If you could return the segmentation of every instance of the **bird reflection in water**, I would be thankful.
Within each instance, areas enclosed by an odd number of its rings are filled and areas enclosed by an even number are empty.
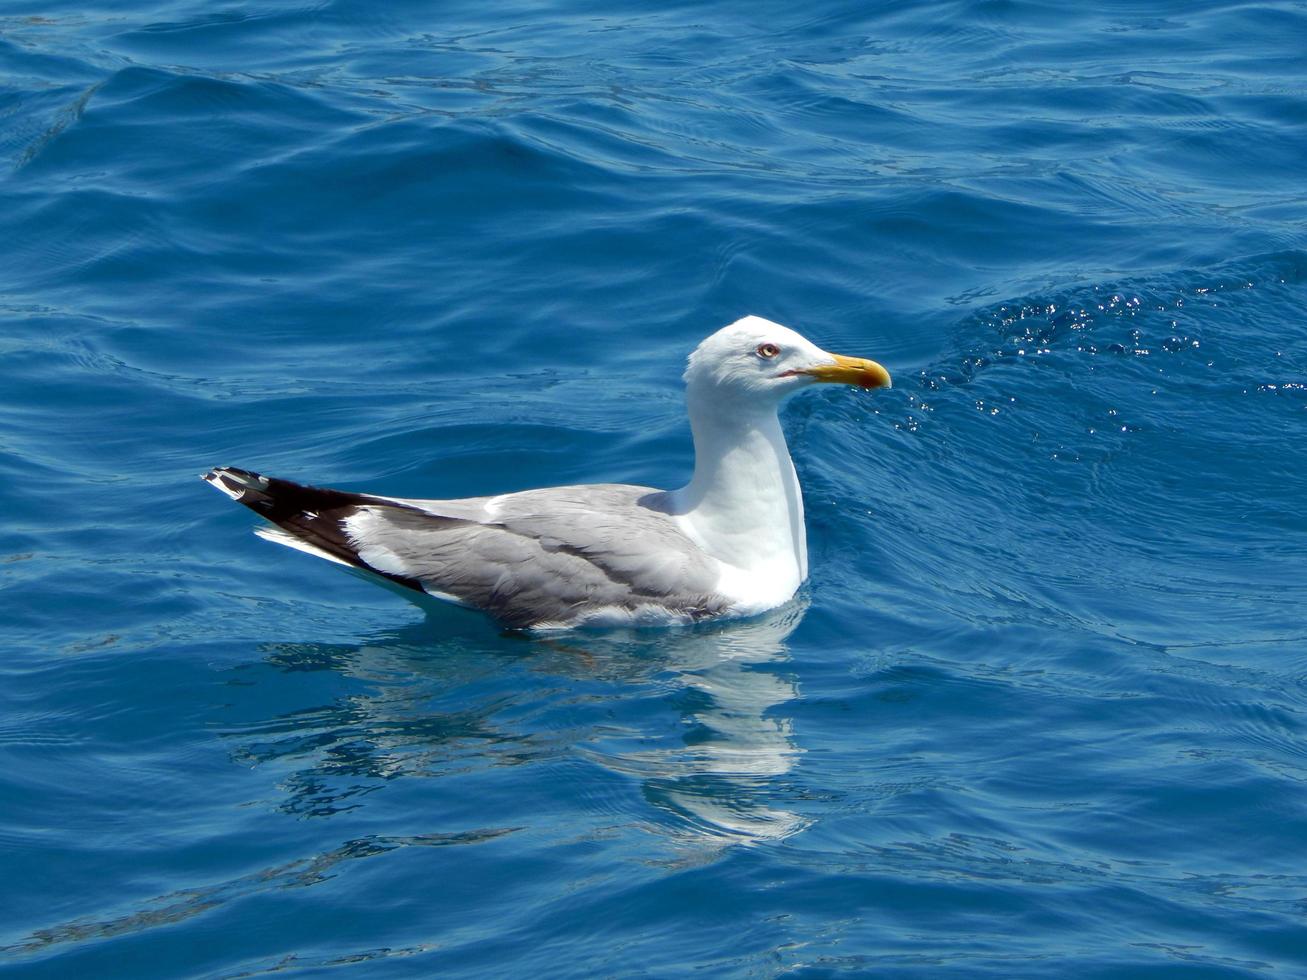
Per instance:
[[[789,790],[785,778],[800,754],[784,706],[798,697],[798,685],[779,668],[788,657],[786,642],[807,609],[802,597],[760,618],[672,630],[497,636],[442,609],[417,626],[376,636],[363,645],[284,644],[265,648],[266,663],[282,672],[329,671],[337,678],[333,702],[230,728],[239,761],[292,770],[279,780],[282,810],[323,817],[363,805],[366,796],[405,776],[490,775],[500,766],[542,766],[540,777],[557,782],[560,766],[581,782],[571,806],[590,806],[592,822],[634,824],[683,844],[722,846],[784,839],[802,829],[807,821],[775,802]],[[520,822],[521,814],[485,814],[495,824]],[[511,774],[529,792],[532,783],[520,767]],[[287,693],[308,679],[281,676]],[[349,682],[349,694],[338,693],[341,679]]]
[[[773,669],[787,658],[786,640],[801,619],[807,600],[798,599],[762,618],[714,627],[645,637],[633,642],[657,647],[660,659],[676,687],[684,730],[680,738],[669,739],[646,731],[618,746],[588,745],[580,749],[596,762],[642,781],[644,798],[673,818],[666,830],[687,842],[748,843],[787,838],[807,825],[803,817],[772,805],[780,780],[790,772],[802,750],[795,745],[792,721],[780,708],[799,696],[796,682]],[[613,640],[601,636],[583,647],[592,651]]]

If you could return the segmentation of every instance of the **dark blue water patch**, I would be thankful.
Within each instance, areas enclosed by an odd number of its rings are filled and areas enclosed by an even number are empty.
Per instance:
[[[840,461],[897,458],[896,446],[910,444],[912,461],[892,464],[863,492],[838,469],[817,461],[810,486],[837,481],[828,499],[841,502],[858,495],[867,501],[863,523],[886,543],[873,544],[871,554],[879,562],[931,560],[940,585],[967,575],[956,559],[969,535],[986,560],[974,570],[975,589],[991,590],[1011,573],[1061,585],[1056,602],[1088,600],[1107,627],[1123,593],[1133,587],[1166,598],[1174,616],[1148,622],[1147,636],[1215,623],[1195,611],[1227,602],[1231,640],[1252,625],[1292,631],[1302,597],[1292,583],[1296,561],[1282,546],[1284,532],[1300,532],[1297,419],[1303,408],[1298,389],[1268,379],[1302,374],[1300,338],[1282,335],[1269,345],[1244,341],[1249,326],[1300,295],[1300,254],[1248,262],[1252,274],[1218,274],[1176,290],[1164,303],[1144,289],[1099,288],[1084,296],[998,310],[990,327],[1004,342],[971,354],[941,373],[923,373],[923,394],[906,393],[906,409],[889,421],[881,402],[875,422],[892,424],[898,437],[889,443],[866,439],[845,448]],[[1185,331],[1196,318],[1211,327],[1211,309],[1225,311],[1228,332]],[[1201,425],[1185,407],[1186,399],[1201,393],[1204,407]],[[1013,461],[1023,473],[1045,469],[1048,480],[1015,477]],[[1201,571],[1204,557],[1218,554],[1223,568]],[[1079,514],[1087,522],[1068,534],[1067,518]],[[1008,588],[1029,603],[1028,588],[1009,582]],[[934,497],[952,493],[949,503],[936,507]],[[1038,567],[1015,572],[1023,559]],[[1165,607],[1148,600],[1153,616]],[[841,416],[857,409],[839,405]]]

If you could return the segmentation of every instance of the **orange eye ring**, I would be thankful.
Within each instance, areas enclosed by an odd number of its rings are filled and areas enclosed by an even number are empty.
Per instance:
[[[780,353],[780,348],[775,343],[765,342],[756,347],[756,352],[759,356],[768,359],[776,358]]]

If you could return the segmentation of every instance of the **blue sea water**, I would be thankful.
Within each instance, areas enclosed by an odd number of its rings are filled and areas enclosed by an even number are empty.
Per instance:
[[[23,977],[477,976],[1292,977],[1307,971],[1307,3],[946,0],[803,4],[416,3],[6,0],[0,22],[0,973]],[[678,630],[521,636],[455,608],[429,614],[328,564],[253,539],[254,517],[195,479],[213,463],[394,496],[454,496],[591,480],[677,486],[690,469],[679,377],[682,358],[705,333],[748,312],[789,323],[831,349],[877,358],[896,374],[892,392],[821,390],[794,400],[784,417],[807,503],[813,574],[799,601],[761,620]]]

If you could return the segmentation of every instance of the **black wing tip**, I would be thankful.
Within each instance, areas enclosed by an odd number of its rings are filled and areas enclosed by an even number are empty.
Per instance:
[[[269,499],[270,479],[254,472],[234,467],[216,467],[201,475],[201,478],[232,499],[250,506],[267,506]]]
[[[404,510],[401,505],[366,495],[304,485],[234,467],[215,467],[200,477],[217,489],[318,551],[351,566],[373,573],[412,590],[426,593],[419,580],[373,569],[359,555],[345,528],[344,521],[361,506],[386,506]]]
[[[269,482],[269,478],[255,472],[236,467],[222,466],[214,466],[201,475],[201,479],[211,482],[215,479],[222,477],[227,477],[240,482],[246,482],[266,486]]]

